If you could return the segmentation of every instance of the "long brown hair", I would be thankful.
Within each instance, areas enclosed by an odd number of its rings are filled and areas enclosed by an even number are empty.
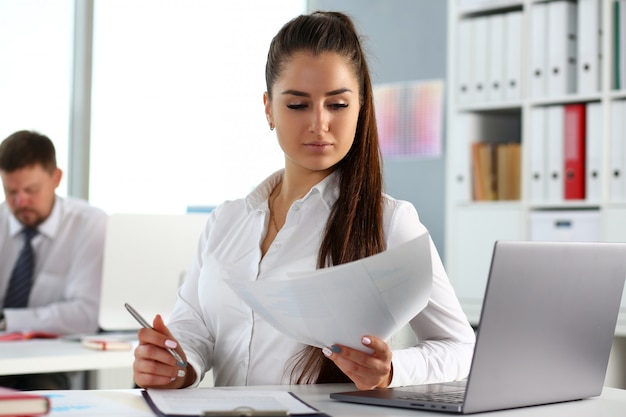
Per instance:
[[[339,176],[339,196],[331,211],[318,255],[317,268],[345,263],[378,253],[385,249],[382,226],[382,167],[375,116],[370,75],[360,38],[351,19],[342,12],[317,12],[297,17],[285,24],[271,42],[266,67],[266,84],[269,100],[272,96],[272,88],[283,68],[293,54],[300,52],[307,52],[317,55],[324,53],[334,53],[346,58],[351,65],[359,84],[361,106],[353,145],[344,159],[337,164],[336,169]],[[325,383],[349,381],[348,377],[337,368],[332,361],[326,359],[319,348],[307,346],[295,357],[292,378],[297,383]]]

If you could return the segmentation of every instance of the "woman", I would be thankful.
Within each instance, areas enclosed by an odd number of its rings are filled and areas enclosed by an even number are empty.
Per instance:
[[[354,382],[359,389],[364,389],[461,379],[468,375],[475,335],[461,309],[432,241],[433,289],[429,305],[409,323],[420,341],[413,347],[392,351],[386,342],[372,335],[364,335],[361,343],[373,350],[371,354],[343,346],[320,349],[300,344],[284,336],[246,306],[228,287],[226,280],[281,280],[287,272],[307,270],[345,263],[378,253],[417,237],[426,231],[412,204],[383,195],[381,164],[369,71],[357,32],[348,16],[335,12],[318,12],[293,19],[280,30],[271,43],[266,68],[265,111],[270,128],[274,129],[285,156],[285,167],[268,178],[244,199],[226,202],[213,211],[202,235],[193,264],[181,289],[168,328],[157,315],[153,329],[140,329],[134,364],[134,382],[143,387],[181,388],[198,384],[205,372],[212,368],[216,385],[263,385],[297,383]],[[191,365],[181,369],[165,348],[175,348]]]

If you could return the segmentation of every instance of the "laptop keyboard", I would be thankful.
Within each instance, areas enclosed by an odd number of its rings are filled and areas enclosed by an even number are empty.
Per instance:
[[[438,402],[452,404],[459,404],[463,403],[465,392],[463,391],[459,391],[455,392],[431,393],[414,393],[406,395],[401,396],[398,398],[414,401],[434,402]]]

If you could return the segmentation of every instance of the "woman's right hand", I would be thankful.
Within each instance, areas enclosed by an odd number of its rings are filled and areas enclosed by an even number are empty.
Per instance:
[[[166,388],[171,389],[187,387],[196,379],[195,372],[191,366],[179,367],[176,360],[167,349],[172,348],[178,352],[182,359],[186,361],[186,356],[164,323],[160,315],[156,315],[153,324],[153,329],[147,328],[139,329],[138,334],[139,344],[134,352],[133,377],[136,384],[144,388]]]

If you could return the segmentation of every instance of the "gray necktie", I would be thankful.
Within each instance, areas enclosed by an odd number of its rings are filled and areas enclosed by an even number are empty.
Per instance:
[[[27,306],[32,284],[34,271],[35,259],[34,253],[31,244],[31,239],[38,233],[36,229],[28,228],[24,228],[22,232],[24,236],[24,244],[13,270],[4,302],[4,308],[23,308]]]

